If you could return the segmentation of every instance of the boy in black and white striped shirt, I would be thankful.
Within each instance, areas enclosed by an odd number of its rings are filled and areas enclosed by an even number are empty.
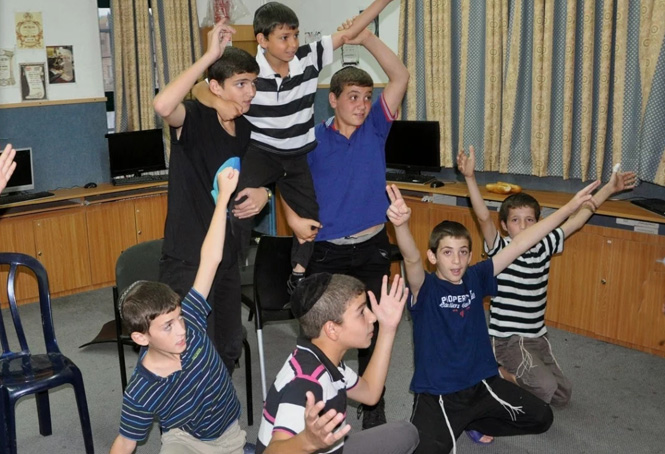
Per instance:
[[[313,241],[321,225],[318,220],[318,206],[306,154],[315,148],[313,105],[320,71],[332,62],[334,50],[355,37],[370,24],[391,0],[376,0],[355,19],[349,27],[309,44],[299,46],[299,21],[294,11],[279,2],[269,2],[256,9],[253,23],[255,35],[259,44],[256,58],[261,70],[256,81],[257,92],[250,109],[245,115],[252,125],[251,141],[243,160],[236,204],[244,201],[244,188],[258,188],[275,182],[285,202],[305,222],[291,226],[296,236],[291,258],[294,273],[289,282],[291,292],[303,276],[313,249]],[[238,106],[217,99],[207,90],[197,87],[194,93],[200,101],[216,109],[222,118],[237,115]],[[253,218],[231,218],[233,233],[242,248],[241,257],[245,256],[253,223]]]
[[[564,376],[552,353],[544,323],[550,260],[553,255],[562,252],[564,240],[583,226],[594,212],[588,207],[583,205],[576,213],[532,248],[520,256],[498,276],[498,295],[491,301],[489,330],[497,362],[513,375],[516,383],[546,402],[556,406],[565,405],[570,399],[572,388],[570,381]],[[485,242],[484,248],[490,258],[509,244],[512,239],[523,230],[538,221],[540,216],[540,205],[532,196],[522,193],[513,194],[504,200],[499,211],[501,226],[510,236],[502,237],[494,224],[478,188],[474,173],[475,159],[474,150],[471,145],[468,158],[462,149],[458,155],[457,162],[460,171],[465,177],[474,211],[478,219]],[[593,196],[594,206],[599,207],[611,194],[635,187],[636,177],[634,172],[615,172],[608,183]]]

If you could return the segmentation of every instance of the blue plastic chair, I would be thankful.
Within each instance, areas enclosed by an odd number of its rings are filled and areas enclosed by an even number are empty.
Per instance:
[[[17,454],[15,408],[15,404],[21,397],[35,393],[40,435],[47,436],[52,433],[48,390],[64,384],[71,384],[74,388],[77,405],[83,433],[86,454],[94,454],[92,434],[82,375],[77,366],[60,352],[55,336],[52,315],[47,273],[41,263],[34,258],[21,253],[0,253],[0,266],[9,265],[7,288],[10,312],[20,351],[10,350],[5,323],[0,311],[0,340],[2,347],[0,358],[0,453]],[[15,289],[18,267],[25,267],[32,271],[37,279],[43,331],[47,354],[30,354],[16,302]]]

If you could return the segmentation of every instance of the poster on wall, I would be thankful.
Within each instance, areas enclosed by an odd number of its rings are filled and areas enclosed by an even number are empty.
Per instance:
[[[75,78],[73,49],[73,45],[66,45],[62,46],[46,46],[49,75],[49,84],[66,83],[72,83],[76,82]]]
[[[23,101],[33,101],[46,100],[45,71],[46,63],[21,63],[20,66],[21,90],[21,96]]]
[[[13,71],[13,58],[14,54],[13,50],[7,49],[0,49],[0,87],[8,86],[12,86],[16,84],[16,82]]]
[[[16,45],[18,49],[39,49],[44,48],[42,17],[42,12],[17,12],[15,15]]]

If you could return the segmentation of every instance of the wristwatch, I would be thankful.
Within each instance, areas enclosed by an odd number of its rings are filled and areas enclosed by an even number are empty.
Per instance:
[[[273,196],[273,194],[271,190],[269,188],[265,187],[263,188],[266,190],[268,198],[267,200],[270,201],[270,200]]]

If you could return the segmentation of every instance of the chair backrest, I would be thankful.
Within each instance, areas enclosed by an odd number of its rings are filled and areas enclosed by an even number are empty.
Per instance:
[[[60,353],[55,337],[52,314],[48,278],[45,268],[38,260],[28,255],[19,253],[0,253],[0,266],[9,265],[7,284],[6,288],[8,297],[9,309],[20,351],[12,351],[9,345],[6,326],[1,311],[0,315],[0,343],[2,347],[2,353],[0,359],[11,359],[15,357],[28,356],[30,352],[20,318],[16,300],[16,287],[18,267],[26,267],[35,274],[37,281],[40,307],[45,345],[47,353]]]
[[[282,320],[293,318],[289,310],[282,309],[290,300],[286,284],[292,269],[290,260],[293,237],[285,237],[265,235],[261,237],[257,248],[254,266],[254,297],[257,308],[257,323],[261,323],[260,316],[270,311],[275,311],[281,313],[276,317],[265,317],[266,321],[271,320]]]
[[[116,284],[118,295],[122,295],[125,289],[138,280],[157,281],[159,276],[159,262],[160,262],[163,239],[158,239],[144,242],[133,246],[122,252],[116,262]]]

